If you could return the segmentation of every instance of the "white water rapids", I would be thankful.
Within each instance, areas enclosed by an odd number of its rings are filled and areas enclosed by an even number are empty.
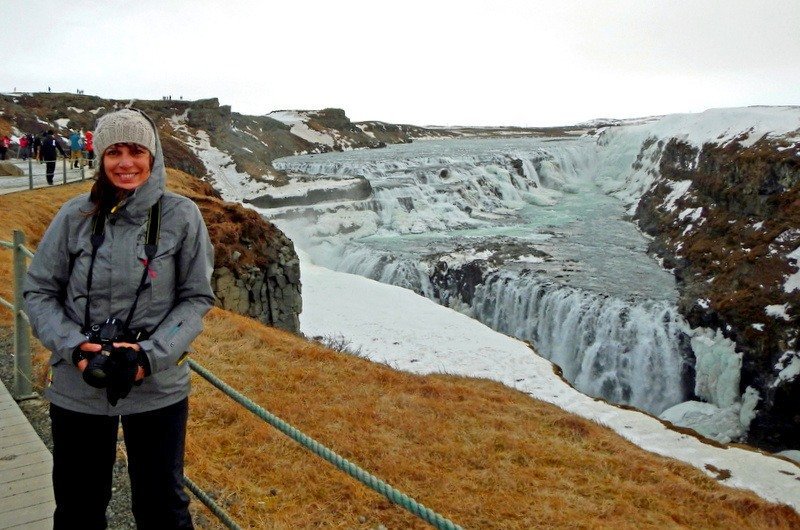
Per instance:
[[[292,181],[280,197],[291,196],[292,185],[303,192],[368,180],[372,190],[370,198],[350,200],[345,196],[307,206],[276,207],[259,211],[278,225],[320,265],[405,287],[463,312],[504,333],[532,342],[539,353],[561,366],[565,377],[584,393],[657,413],[686,399],[685,323],[673,305],[677,295],[673,277],[646,254],[647,239],[625,218],[624,206],[601,191],[594,181],[602,162],[595,139],[525,139],[428,141],[373,150],[298,156],[275,161],[275,166],[288,172]]]

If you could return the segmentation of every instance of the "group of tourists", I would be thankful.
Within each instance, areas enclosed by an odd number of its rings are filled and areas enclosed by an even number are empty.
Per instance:
[[[39,134],[26,133],[19,137],[17,141],[18,147],[17,157],[23,160],[34,159],[46,165],[46,177],[48,184],[52,185],[57,161],[59,155],[70,160],[70,167],[75,168],[88,166],[90,168],[94,168],[94,139],[92,131],[75,130],[71,131],[68,142],[65,146],[60,136],[55,133],[53,129],[49,129]],[[6,134],[0,138],[0,159],[5,160],[13,142]]]
[[[74,168],[83,167],[88,160],[88,167],[93,168],[94,152],[93,131],[84,131],[72,131],[69,138],[70,155],[71,165]]]

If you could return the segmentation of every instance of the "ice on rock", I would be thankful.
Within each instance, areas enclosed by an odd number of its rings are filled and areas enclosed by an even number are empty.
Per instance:
[[[713,331],[699,328],[691,340],[691,346],[696,358],[696,371],[695,394],[705,400],[721,408],[728,408],[739,400],[739,386],[742,361],[742,354],[735,351],[735,343],[724,337],[720,331]]]
[[[695,401],[687,401],[674,406],[663,412],[658,416],[662,419],[679,426],[692,429],[704,436],[715,440],[721,443],[726,443],[739,440],[746,431],[740,421],[740,405],[736,404],[722,409],[713,404]]]

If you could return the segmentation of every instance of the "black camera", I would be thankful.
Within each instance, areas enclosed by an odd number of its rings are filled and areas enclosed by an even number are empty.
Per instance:
[[[124,331],[124,323],[119,319],[111,317],[101,324],[96,324],[92,325],[87,334],[87,341],[91,343],[100,344],[102,347],[101,351],[92,357],[83,373],[84,380],[90,385],[97,388],[105,388],[108,384],[111,368],[109,364],[114,349],[112,343],[122,341],[125,335]]]
[[[138,366],[138,351],[129,347],[113,347],[114,342],[135,342],[121,320],[111,317],[101,324],[92,325],[87,334],[87,342],[101,344],[101,351],[96,353],[90,360],[83,373],[83,378],[86,383],[96,388],[106,388],[107,397],[110,404],[114,407],[120,398],[126,398],[134,383],[134,379]]]

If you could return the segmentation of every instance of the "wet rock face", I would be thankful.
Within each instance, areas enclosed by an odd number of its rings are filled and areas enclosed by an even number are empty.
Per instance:
[[[474,296],[476,287],[484,282],[486,267],[485,263],[474,261],[458,266],[449,266],[446,261],[437,261],[430,278],[437,297],[444,305],[452,306],[453,301],[458,300],[467,305],[471,304]]]
[[[257,319],[262,322],[295,333],[299,331],[299,315],[302,309],[300,270],[299,261],[292,242],[276,227],[263,219],[256,213],[237,204],[224,202],[212,198],[195,199],[204,215],[215,250],[215,269],[212,276],[212,285],[220,307]]]
[[[649,249],[664,259],[665,268],[674,268],[680,291],[679,308],[691,325],[719,329],[743,354],[740,392],[751,386],[759,392],[758,414],[751,424],[747,441],[770,450],[800,448],[800,375],[793,378],[779,374],[800,351],[800,290],[787,291],[785,284],[788,276],[797,272],[797,262],[787,256],[800,246],[800,147],[790,143],[761,139],[747,148],[735,141],[723,146],[708,144],[698,149],[677,140],[670,141],[664,148],[660,166],[661,177],[640,201],[635,216],[641,228],[655,237]]]

